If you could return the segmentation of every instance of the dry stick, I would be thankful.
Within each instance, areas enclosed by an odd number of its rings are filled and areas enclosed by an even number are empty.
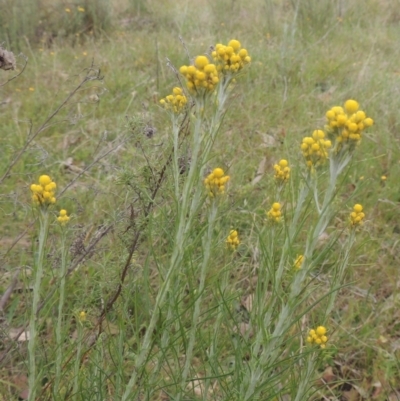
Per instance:
[[[0,312],[3,312],[6,305],[18,281],[18,277],[21,269],[19,267],[14,274],[14,275],[10,284],[6,291],[4,293],[0,300]]]
[[[20,72],[14,76],[10,78],[5,82],[1,84],[0,83],[0,87],[4,86],[21,75],[24,71],[28,63],[28,58],[24,55],[22,53],[19,55],[25,59],[25,63]]]
[[[99,318],[98,324],[100,329],[99,334],[101,333],[101,324],[106,314],[111,308],[120,295],[133,255],[136,249],[137,243],[140,237],[141,232],[138,230],[132,242],[129,254],[122,270],[121,278],[116,291],[112,298],[111,298],[103,309]],[[159,190],[164,179],[167,168],[172,160],[173,153],[171,152],[166,162],[160,171],[158,180],[151,196],[151,200],[148,204],[144,212],[145,219],[147,218],[153,206],[155,198]],[[181,132],[184,132],[184,137],[181,143],[182,144],[184,139],[188,134],[188,124],[186,121],[187,116],[186,114],[181,126]]]
[[[68,95],[64,100],[46,119],[36,131],[32,135],[31,128],[29,133],[28,138],[25,144],[18,153],[17,155],[7,168],[6,171],[0,180],[0,184],[7,178],[11,170],[19,160],[22,156],[28,147],[37,136],[47,128],[49,123],[60,111],[68,102],[81,88],[84,85],[88,82],[94,80],[101,80],[102,78],[100,75],[100,70],[94,70],[93,65],[89,68],[85,77]],[[90,75],[93,70],[97,73],[94,75]]]
[[[25,235],[32,227],[36,221],[36,218],[35,220],[31,222],[28,226],[14,241],[8,249],[3,256],[4,257],[10,253],[13,248]]]

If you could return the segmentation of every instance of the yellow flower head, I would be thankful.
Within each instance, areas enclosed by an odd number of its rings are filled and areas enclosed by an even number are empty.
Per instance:
[[[274,177],[277,183],[281,184],[286,182],[289,180],[290,174],[290,168],[288,165],[288,161],[284,159],[282,159],[276,164],[274,166],[275,173]]]
[[[39,184],[32,184],[30,187],[32,194],[32,199],[35,205],[40,206],[46,207],[50,205],[55,203],[56,201],[55,195],[56,183],[52,181],[48,175],[41,175],[39,178]]]
[[[326,336],[327,330],[324,326],[319,326],[315,329],[309,330],[309,334],[307,338],[307,342],[311,344],[316,344],[320,346],[321,348],[325,348],[328,340],[328,337]]]
[[[219,81],[219,75],[216,66],[209,61],[208,57],[204,56],[197,56],[193,65],[188,66],[184,65],[179,70],[182,75],[186,78],[186,83],[187,87],[191,93],[195,93],[200,94],[210,92],[214,90]]]
[[[267,213],[267,220],[273,223],[277,223],[281,222],[282,215],[281,208],[281,204],[277,202],[275,202]]]
[[[58,222],[62,225],[63,225],[67,224],[70,219],[71,218],[67,215],[67,211],[65,209],[61,209],[57,218]]]
[[[347,149],[354,150],[356,145],[360,143],[362,136],[362,132],[367,128],[373,125],[373,121],[372,118],[366,116],[365,112],[359,109],[359,104],[356,100],[350,99],[344,103],[344,107],[339,106],[335,106],[326,112],[327,125],[325,127],[328,134],[335,143],[335,148],[338,153],[343,147],[347,146]]]
[[[216,168],[204,179],[204,184],[207,190],[210,197],[214,197],[223,194],[225,191],[225,184],[229,181],[230,177],[224,173],[223,168]]]
[[[300,269],[301,268],[304,261],[304,255],[298,255],[296,259],[295,258],[294,266],[296,269]]]
[[[241,47],[240,41],[233,39],[226,45],[220,44],[220,43],[215,46],[215,50],[212,52],[212,56],[217,66],[218,71],[219,71],[223,74],[234,74],[238,72],[243,69],[245,65],[251,63],[251,58],[248,54],[247,50]]]
[[[314,130],[311,137],[304,137],[300,146],[307,165],[311,169],[322,164],[328,159],[328,150],[331,146],[331,141],[326,139],[324,131],[320,130]]]
[[[353,210],[350,214],[350,223],[352,227],[355,227],[363,224],[363,221],[365,217],[365,214],[363,213],[363,209],[362,205],[358,204],[355,204],[357,205],[354,205]]]
[[[81,323],[85,322],[87,318],[87,315],[85,311],[81,311],[78,315],[78,318]]]
[[[240,243],[239,237],[238,236],[238,232],[235,230],[231,230],[228,237],[227,236],[226,242],[227,246],[232,250],[236,250]]]
[[[168,110],[172,110],[174,113],[178,114],[182,112],[182,111],[185,107],[187,103],[187,99],[182,90],[180,87],[174,87],[172,92],[173,93],[160,100],[160,103]]]

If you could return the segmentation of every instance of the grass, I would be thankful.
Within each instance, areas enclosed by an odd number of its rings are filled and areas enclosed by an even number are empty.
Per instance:
[[[74,245],[69,261],[73,266],[83,247],[94,249],[66,280],[66,303],[63,329],[65,374],[62,382],[74,382],[76,350],[81,330],[90,337],[83,343],[82,356],[97,330],[96,321],[118,287],[121,273],[137,231],[143,231],[129,267],[121,294],[102,324],[102,334],[84,360],[85,371],[79,376],[80,399],[112,399],[115,389],[123,390],[137,359],[174,244],[171,235],[176,223],[173,176],[170,172],[150,214],[145,218],[150,175],[144,154],[155,171],[159,171],[168,156],[169,119],[157,102],[176,85],[176,77],[166,63],[166,56],[176,66],[189,63],[178,35],[182,36],[191,58],[208,50],[209,45],[237,38],[248,49],[253,61],[228,98],[229,107],[206,167],[220,166],[232,176],[226,199],[220,206],[213,233],[219,242],[214,244],[199,321],[199,330],[190,366],[192,390],[184,386],[187,399],[209,399],[199,393],[203,383],[211,387],[216,383],[202,378],[221,376],[211,399],[234,399],[244,378],[243,363],[254,350],[254,339],[237,333],[247,320],[241,317],[257,289],[255,272],[259,253],[260,222],[274,200],[272,165],[284,156],[295,167],[303,164],[298,144],[317,127],[323,127],[325,111],[349,98],[355,98],[376,123],[365,135],[346,174],[342,178],[342,190],[335,204],[338,214],[328,227],[328,248],[316,260],[317,273],[305,305],[310,306],[329,290],[330,271],[346,239],[333,240],[347,218],[348,209],[356,202],[363,204],[368,220],[356,238],[343,288],[325,325],[329,328],[329,346],[312,377],[318,384],[312,399],[395,399],[399,396],[398,241],[399,175],[398,92],[400,80],[396,42],[399,33],[397,3],[381,1],[319,2],[253,0],[246,3],[222,1],[192,3],[181,1],[163,5],[155,1],[116,5],[110,25],[98,35],[82,34],[83,39],[76,41],[74,33],[48,42],[4,38],[10,51],[19,47],[30,60],[22,76],[2,87],[0,111],[3,156],[0,161],[0,177],[29,138],[86,75],[89,67],[99,68],[104,79],[87,82],[51,122],[30,144],[2,184],[0,245],[2,261],[0,287],[3,293],[11,283],[16,269],[20,269],[17,285],[3,312],[3,351],[12,346],[2,363],[0,393],[4,400],[16,400],[27,387],[21,383],[27,376],[27,342],[14,342],[12,333],[29,321],[31,274],[37,240],[35,216],[30,201],[29,185],[41,174],[50,174],[58,184],[59,193],[68,186],[58,202],[72,214],[68,241]],[[154,398],[179,394],[183,359],[191,325],[199,278],[197,268],[202,259],[201,239],[209,226],[203,209],[184,257],[184,275],[174,277],[177,293],[169,308],[160,311],[143,380],[156,384]],[[44,369],[43,385],[52,379],[56,351],[57,297],[43,308],[38,324],[41,342],[37,353]],[[58,274],[60,233],[53,222],[48,242],[47,271],[42,280],[42,298],[55,288]],[[324,302],[293,325],[291,351],[295,356],[297,334],[320,323]],[[235,258],[224,249],[224,239],[232,228],[238,229],[242,243]],[[221,328],[213,372],[206,372],[209,344],[219,323]],[[301,253],[311,215],[306,217],[291,257]],[[292,373],[271,379],[291,384],[294,390],[299,377]],[[294,170],[289,194],[294,198],[301,178]],[[262,392],[264,399],[285,399],[283,395]],[[270,288],[259,288],[268,303],[273,295]],[[74,395],[63,388],[58,399],[69,399]],[[78,315],[84,309],[88,320],[80,325]],[[166,355],[159,357],[163,342],[169,344]],[[1,83],[14,73],[0,71]],[[256,185],[251,184],[259,168],[262,176]],[[157,130],[152,138],[146,137],[149,127]],[[285,362],[277,368],[292,372]],[[277,237],[276,247],[282,246],[283,237]],[[119,22],[131,18],[125,27]]]

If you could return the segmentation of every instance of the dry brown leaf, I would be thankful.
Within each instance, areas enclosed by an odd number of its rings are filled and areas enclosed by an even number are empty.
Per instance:
[[[333,372],[333,370],[331,366],[328,366],[324,371],[321,378],[325,383],[329,383],[336,380],[336,376]]]
[[[382,385],[380,381],[373,383],[372,386],[374,389],[372,395],[372,399],[375,399],[379,397],[382,392]]]
[[[242,298],[242,305],[246,308],[248,312],[251,312],[254,299],[254,294],[251,294]]]
[[[13,340],[16,340],[20,342],[24,342],[29,340],[30,336],[29,331],[27,330],[25,330],[22,334],[18,336],[22,328],[10,328],[9,331],[9,338]]]
[[[257,184],[260,181],[264,174],[266,169],[267,158],[265,157],[263,157],[263,158],[260,162],[255,176],[251,183],[253,185]]]
[[[343,391],[342,396],[343,394],[344,399],[348,401],[361,401],[362,399],[362,398],[357,389],[352,386],[351,390],[347,391]]]
[[[267,148],[276,147],[278,146],[278,142],[275,138],[275,137],[269,134],[265,133],[261,133],[262,141],[262,145],[261,143],[260,147]]]

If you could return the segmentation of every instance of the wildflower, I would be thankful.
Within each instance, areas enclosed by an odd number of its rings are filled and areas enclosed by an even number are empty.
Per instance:
[[[344,107],[339,106],[335,106],[326,112],[327,124],[325,128],[330,137],[335,140],[335,148],[338,153],[346,144],[352,150],[360,143],[363,131],[374,124],[373,120],[371,118],[367,117],[365,112],[359,109],[359,104],[356,100],[349,99],[344,103]]]
[[[87,56],[88,53],[85,51],[83,52],[82,53],[83,56]]]
[[[321,130],[314,130],[311,137],[307,137],[303,138],[301,146],[300,146],[306,161],[307,166],[311,169],[315,167],[324,163],[328,157],[328,150],[331,146],[331,141],[326,139],[325,138],[325,133]]]
[[[41,175],[39,178],[39,184],[31,184],[30,188],[32,192],[32,199],[35,205],[42,206],[47,206],[55,203],[56,201],[55,195],[56,183],[52,181],[48,175]]]
[[[274,202],[270,210],[267,213],[267,219],[273,223],[279,223],[281,220],[281,214],[282,216],[281,209],[281,204],[277,202]]]
[[[85,311],[81,311],[78,316],[79,321],[82,323],[86,321],[87,315]]]
[[[307,342],[311,344],[315,344],[320,345],[321,348],[325,348],[328,340],[328,337],[326,336],[327,330],[324,326],[318,326],[315,330],[313,329],[309,331],[309,334],[307,338]]]
[[[65,209],[61,209],[59,213],[59,217],[57,217],[58,222],[62,225],[65,225],[70,219],[71,218],[67,215],[67,211]]]
[[[34,92],[35,91],[34,87],[29,87],[29,90],[30,92]]]
[[[217,66],[217,70],[223,74],[233,74],[239,72],[247,64],[251,62],[251,58],[248,54],[247,50],[243,48],[238,40],[232,39],[227,46],[222,44],[217,44],[214,51],[212,51],[212,56]]]
[[[363,209],[362,205],[358,204],[356,204],[355,206],[354,204],[353,210],[350,214],[350,222],[353,227],[358,226],[363,224],[363,219],[365,218],[365,214],[363,213]]]
[[[386,181],[387,180],[387,176],[383,175],[382,174],[381,179],[382,181]]]
[[[185,95],[184,94],[182,89],[178,87],[174,87],[171,95],[169,95],[159,101],[167,110],[172,110],[174,113],[179,114],[184,108],[187,103],[187,99]]]
[[[229,181],[230,177],[225,174],[222,168],[216,168],[205,178],[204,183],[210,197],[214,197],[221,194],[225,193],[225,184]]]
[[[238,235],[238,232],[235,230],[231,230],[228,237],[227,238],[226,242],[228,247],[232,250],[237,250],[235,249],[239,246],[240,242]]]
[[[180,67],[179,71],[186,79],[187,87],[191,93],[208,92],[212,92],[219,81],[218,73],[217,69],[215,65],[209,62],[209,59],[205,56],[197,56],[193,65]]]
[[[66,13],[70,13],[71,12],[70,8],[65,8],[65,11]]]
[[[85,12],[85,8],[80,6],[77,7],[78,12],[83,12],[81,13]]]
[[[279,161],[279,163],[274,165],[275,174],[274,176],[277,183],[283,183],[287,182],[290,176],[290,167],[288,167],[288,161],[284,159],[283,159]]]
[[[299,269],[301,268],[304,261],[304,255],[298,255],[295,260],[294,264],[294,268]]]

